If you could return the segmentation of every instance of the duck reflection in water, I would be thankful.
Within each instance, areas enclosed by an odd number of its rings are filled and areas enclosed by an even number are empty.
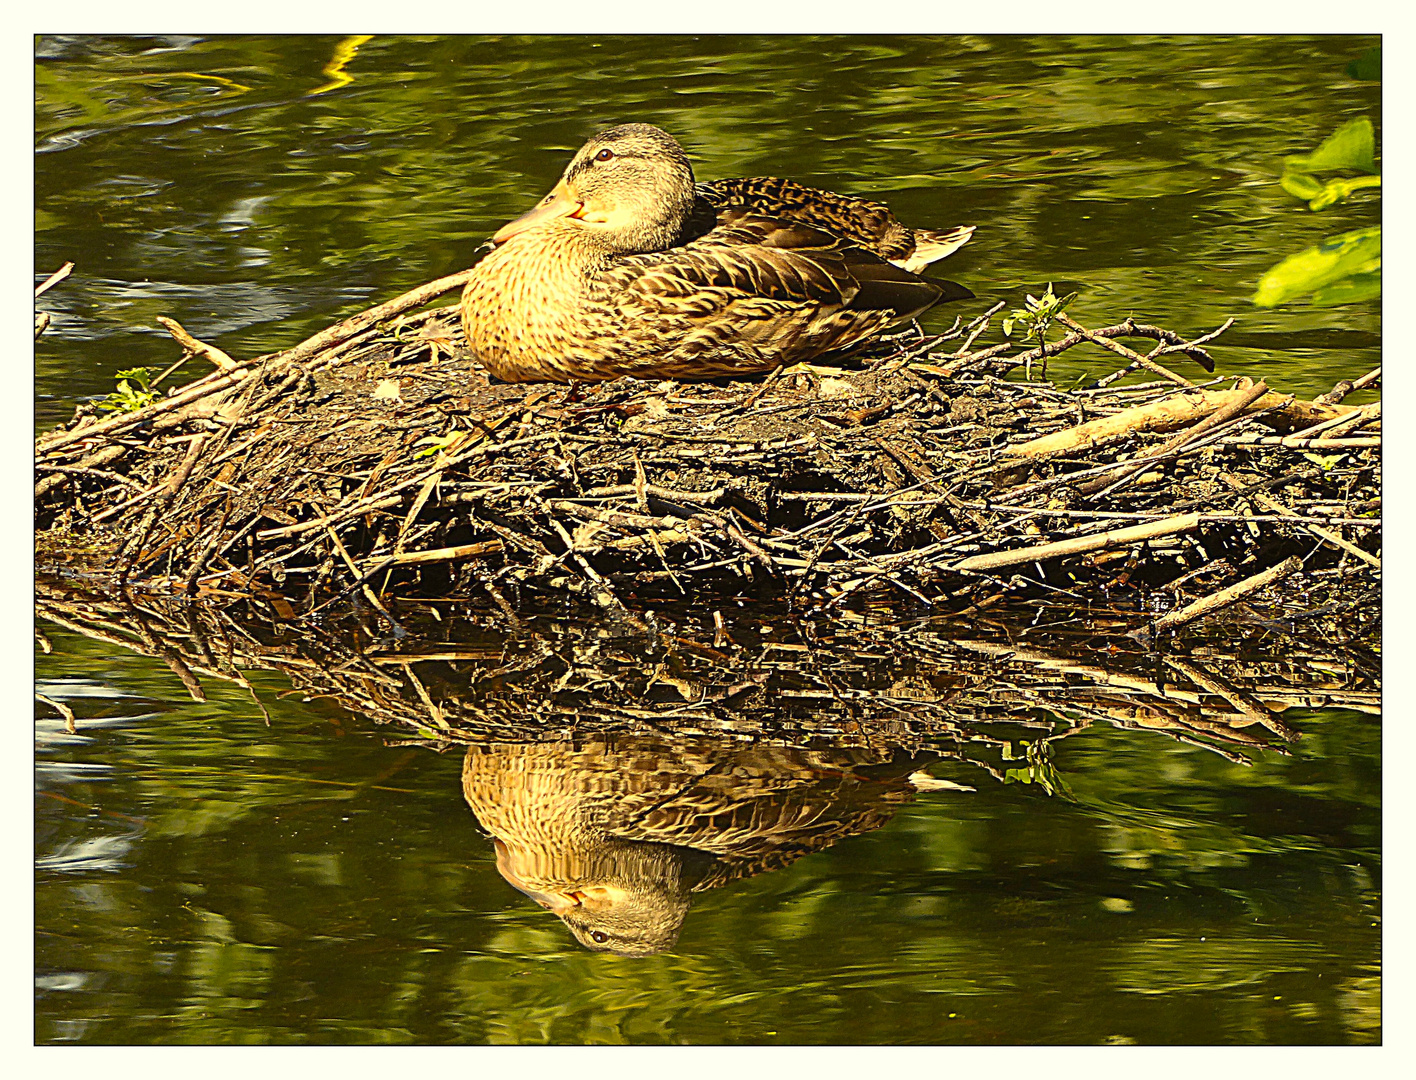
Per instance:
[[[472,745],[464,759],[463,795],[482,826],[493,836],[498,870],[510,884],[561,918],[580,942],[590,949],[640,957],[661,952],[674,946],[694,893],[788,865],[801,856],[883,826],[918,790],[969,790],[922,771],[938,755],[893,749],[843,748],[807,749],[708,740],[689,742],[622,738],[572,743]]]

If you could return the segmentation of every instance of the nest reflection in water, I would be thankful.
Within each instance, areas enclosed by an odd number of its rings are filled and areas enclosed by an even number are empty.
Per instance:
[[[904,618],[887,608],[802,619],[779,608],[730,609],[731,620],[701,609],[664,607],[644,625],[607,623],[600,613],[515,616],[466,604],[404,604],[396,611],[405,637],[380,636],[383,621],[353,613],[326,623],[280,623],[250,609],[88,591],[69,583],[41,580],[37,597],[40,618],[164,661],[199,701],[212,678],[251,687],[242,671],[277,670],[307,699],[326,699],[383,727],[392,741],[464,753],[463,795],[496,849],[497,867],[509,883],[563,919],[579,941],[589,948],[643,956],[673,946],[694,893],[778,868],[846,838],[879,828],[914,797],[963,798],[979,783],[1025,781],[1067,799],[1067,782],[1052,763],[1052,744],[1100,722],[1137,733],[1142,747],[1176,739],[1246,765],[1302,737],[1285,716],[1292,709],[1339,707],[1377,714],[1380,707],[1380,660],[1358,640],[1325,643],[1286,635],[1281,623],[1257,617],[1222,623],[1161,654],[1115,632],[1135,614],[1095,609],[1084,617],[1035,605],[1026,614],[994,607],[985,619]]]

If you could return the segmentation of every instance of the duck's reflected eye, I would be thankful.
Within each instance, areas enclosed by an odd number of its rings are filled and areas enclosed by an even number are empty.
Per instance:
[[[613,150],[606,148],[600,150],[595,156],[594,160],[604,162],[602,161],[607,161],[614,157]]]
[[[599,931],[593,931],[591,935],[593,941],[598,944],[604,944],[608,939],[608,935]]]

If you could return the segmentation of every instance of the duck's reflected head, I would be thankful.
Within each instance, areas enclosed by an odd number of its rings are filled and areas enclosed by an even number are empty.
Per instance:
[[[515,888],[563,920],[580,943],[590,949],[630,956],[653,955],[674,946],[690,904],[688,883],[683,879],[679,854],[664,844],[616,843],[589,856],[546,858],[542,853],[509,846],[499,839],[494,841],[499,873]]]
[[[583,146],[568,165],[559,183],[534,209],[502,227],[492,238],[498,244],[530,230],[553,226],[571,229],[599,249],[620,254],[663,250],[676,242],[695,203],[694,177],[689,160],[677,142],[663,130],[644,124],[624,124],[599,133]]]

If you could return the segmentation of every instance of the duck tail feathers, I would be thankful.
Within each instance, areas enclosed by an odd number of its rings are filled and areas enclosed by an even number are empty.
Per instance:
[[[915,248],[907,258],[898,260],[896,264],[913,273],[920,273],[930,264],[946,257],[967,243],[975,231],[976,226],[968,225],[945,230],[914,229]]]

